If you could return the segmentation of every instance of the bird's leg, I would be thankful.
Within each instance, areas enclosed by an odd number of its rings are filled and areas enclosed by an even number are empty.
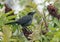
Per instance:
[[[29,38],[28,38],[31,33],[32,35],[32,33],[27,27],[23,27],[22,29],[23,33],[28,40],[32,40]]]

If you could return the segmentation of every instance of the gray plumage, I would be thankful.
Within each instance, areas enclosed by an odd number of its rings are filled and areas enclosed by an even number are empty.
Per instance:
[[[14,22],[6,23],[7,24],[15,24],[15,23],[22,26],[28,26],[32,23],[33,15],[36,13],[34,12],[29,12],[28,15],[25,16],[21,18]]]

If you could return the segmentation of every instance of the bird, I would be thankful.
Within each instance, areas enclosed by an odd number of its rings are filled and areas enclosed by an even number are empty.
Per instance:
[[[21,18],[13,22],[6,23],[5,25],[12,24],[17,24],[23,26],[21,27],[29,26],[32,22],[33,16],[36,12],[35,10],[34,12],[30,12],[25,16],[24,16]]]

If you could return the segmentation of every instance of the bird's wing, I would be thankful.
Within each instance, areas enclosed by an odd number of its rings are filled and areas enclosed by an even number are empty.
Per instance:
[[[20,24],[24,24],[27,23],[32,19],[31,16],[25,16],[20,19],[16,21]]]

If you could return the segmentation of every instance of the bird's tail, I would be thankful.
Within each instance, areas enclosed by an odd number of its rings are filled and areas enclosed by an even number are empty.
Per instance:
[[[6,23],[5,25],[12,24],[16,24],[18,22],[8,22],[10,23]]]

